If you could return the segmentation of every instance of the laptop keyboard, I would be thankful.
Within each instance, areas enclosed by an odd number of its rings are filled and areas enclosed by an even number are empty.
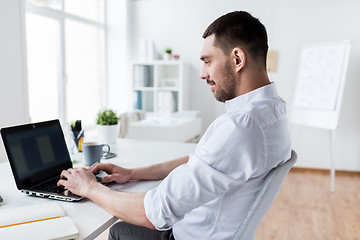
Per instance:
[[[59,181],[59,177],[55,178],[54,178],[49,181],[48,181],[37,186],[36,185],[36,189],[47,192],[51,192],[56,193],[64,192],[66,190],[64,186],[57,186],[57,182]]]

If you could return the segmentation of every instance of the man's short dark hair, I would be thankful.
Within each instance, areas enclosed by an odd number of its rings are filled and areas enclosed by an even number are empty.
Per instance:
[[[266,57],[268,49],[268,43],[267,33],[265,28],[263,24],[256,18],[255,18],[250,14],[244,11],[235,11],[222,16],[214,21],[205,31],[202,37],[205,38],[204,39],[213,34],[215,35],[215,41],[214,45],[222,49],[225,54],[229,54],[234,47],[238,47],[242,48],[247,52],[253,57],[260,60],[266,66]]]

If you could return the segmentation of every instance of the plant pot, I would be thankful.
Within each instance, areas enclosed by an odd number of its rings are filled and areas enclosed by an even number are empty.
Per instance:
[[[116,143],[119,133],[119,124],[115,125],[97,125],[98,130],[99,140],[100,143],[111,144]]]
[[[172,56],[172,54],[170,53],[164,53],[163,55],[163,59],[166,60],[171,60]]]

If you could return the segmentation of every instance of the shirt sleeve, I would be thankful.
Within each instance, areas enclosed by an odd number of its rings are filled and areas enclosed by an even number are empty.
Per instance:
[[[257,141],[261,138],[261,132],[255,123],[250,127],[247,123],[245,127],[240,127],[232,121],[229,121],[224,124],[221,124],[209,139],[200,142],[194,153],[190,157],[188,163],[182,165],[175,169],[162,181],[158,187],[147,192],[144,202],[146,215],[151,223],[159,230],[166,230],[172,227],[173,224],[183,219],[186,213],[220,196],[240,184],[244,183],[254,172],[257,167],[252,154],[258,147],[248,147],[254,145],[258,146],[262,144]],[[259,131],[257,135],[254,130]]]

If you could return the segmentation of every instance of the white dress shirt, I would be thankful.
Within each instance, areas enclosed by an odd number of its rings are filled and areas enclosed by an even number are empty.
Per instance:
[[[291,154],[291,143],[286,112],[286,103],[278,96],[274,83],[272,83],[225,102],[226,113],[217,118],[209,127],[196,147],[195,152],[191,154],[188,163],[182,165],[173,170],[161,183],[158,187],[147,192],[144,202],[146,215],[152,224],[159,230],[164,230],[172,228],[176,240],[207,239],[232,239],[253,202],[257,192],[262,186],[265,177],[273,168],[289,159]]]

